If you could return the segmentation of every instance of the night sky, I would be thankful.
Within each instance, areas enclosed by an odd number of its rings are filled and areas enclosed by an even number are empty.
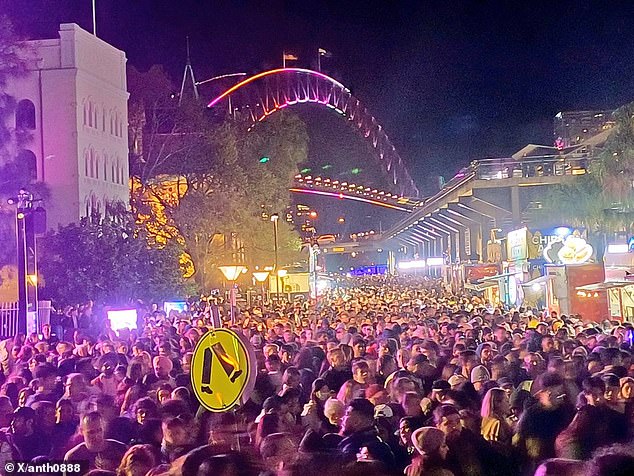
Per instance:
[[[634,99],[634,2],[628,1],[430,1],[321,1],[97,0],[98,36],[126,52],[130,63],[142,70],[158,62],[178,81],[185,61],[185,36],[191,36],[193,64],[198,80],[224,73],[239,71],[255,72],[280,65],[283,48],[300,56],[297,66],[314,67],[318,46],[333,52],[333,58],[323,60],[323,70],[347,85],[383,125],[415,177],[421,184],[429,174],[439,173],[449,177],[473,158],[509,155],[528,143],[552,143],[552,118],[558,110],[615,108]],[[20,34],[32,38],[56,37],[59,22],[75,22],[91,30],[91,0],[0,0],[0,4],[14,21]]]

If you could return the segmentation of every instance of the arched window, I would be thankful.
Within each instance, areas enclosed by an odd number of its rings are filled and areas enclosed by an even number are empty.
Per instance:
[[[16,109],[16,114],[15,118],[16,122],[16,130],[34,130],[36,127],[36,119],[35,108],[34,103],[27,99],[25,99],[18,102]]]
[[[95,178],[98,179],[99,179],[99,164],[100,162],[99,157],[96,153],[95,155]]]
[[[115,167],[113,162],[111,165],[111,181],[114,182],[115,182]]]
[[[83,125],[85,126],[87,125],[88,111],[88,107],[87,102],[85,99],[83,102]],[[88,209],[88,204],[87,207]]]
[[[85,151],[84,153],[85,167],[85,176],[89,176],[89,155],[88,151]]]
[[[106,113],[105,106],[102,112],[102,131],[105,132],[106,130]]]
[[[90,153],[90,173],[89,175],[91,178],[94,177],[94,167],[95,161],[94,152],[91,148]]]
[[[93,126],[93,106],[91,101],[89,99],[88,104],[88,126],[91,127]]]
[[[104,181],[107,181],[107,157],[105,153],[103,156],[103,177]]]
[[[94,110],[94,116],[93,125],[96,130],[98,127],[98,107],[99,106],[95,105]]]
[[[18,154],[18,163],[25,167],[28,172],[29,177],[31,181],[37,181],[37,160],[35,154],[31,151],[27,149],[21,149]]]

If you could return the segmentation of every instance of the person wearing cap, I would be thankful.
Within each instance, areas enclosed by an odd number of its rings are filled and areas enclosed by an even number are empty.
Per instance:
[[[29,407],[19,407],[14,412],[12,416],[10,425],[5,435],[7,442],[17,450],[17,459],[25,461],[29,461],[38,456],[49,456],[52,449],[52,445],[51,441],[45,438],[35,432],[35,423],[37,416],[35,410]]]
[[[394,463],[394,456],[389,446],[381,440],[374,425],[374,407],[371,402],[363,398],[358,398],[351,401],[346,408],[343,418],[341,420],[341,429],[340,434],[344,437],[338,445],[338,451],[341,457],[343,463],[355,461],[357,455],[363,447],[367,447],[369,451],[376,459],[389,466]]]
[[[460,413],[454,405],[444,404],[434,410],[433,417],[435,427],[444,433],[449,450],[447,457],[447,466],[455,475],[496,474],[505,474],[496,470],[503,466],[501,456],[493,452],[489,444],[478,434],[474,433],[463,425]]]
[[[480,392],[482,389],[485,383],[491,380],[490,374],[487,368],[483,365],[478,365],[472,369],[471,374],[471,381],[476,391]]]
[[[519,450],[525,464],[525,471],[534,471],[538,464],[545,459],[555,457],[555,440],[558,434],[570,424],[574,415],[574,409],[565,399],[563,378],[556,373],[548,372],[541,376],[541,389],[535,395],[537,403],[526,409],[517,425],[516,432],[513,438],[513,443]]]

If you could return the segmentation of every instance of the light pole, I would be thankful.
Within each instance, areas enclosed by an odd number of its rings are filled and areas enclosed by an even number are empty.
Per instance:
[[[255,280],[261,285],[262,305],[263,306],[264,306],[265,298],[265,290],[264,283],[267,279],[269,275],[269,271],[256,271],[252,273]]]
[[[276,296],[279,302],[280,282],[279,270],[278,253],[278,228],[279,214],[273,213],[269,219],[273,222],[274,238],[274,263],[276,278]]]
[[[239,265],[230,265],[226,266],[219,266],[220,270],[226,279],[231,283],[230,294],[230,307],[231,325],[235,325],[235,311],[234,309],[236,305],[236,286],[235,282],[240,275],[247,269],[245,266]]]
[[[46,211],[41,207],[34,208],[34,202],[40,201],[35,199],[31,193],[23,189],[18,192],[17,197],[8,199],[8,204],[16,204],[16,224],[18,271],[18,312],[17,333],[26,335],[30,332],[35,332],[39,329],[38,314],[38,292],[36,242],[36,233],[43,233],[46,229]]]

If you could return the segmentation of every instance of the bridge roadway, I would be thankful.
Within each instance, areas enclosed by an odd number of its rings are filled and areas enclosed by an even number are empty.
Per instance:
[[[559,156],[531,157],[519,160],[513,158],[477,160],[462,170],[447,183],[439,192],[416,205],[413,210],[386,232],[370,241],[338,243],[324,247],[326,252],[342,253],[367,251],[380,248],[393,250],[405,246],[422,257],[438,257],[448,252],[453,262],[466,259],[486,259],[486,244],[494,229],[500,235],[530,223],[530,210],[538,207],[547,187],[563,183],[587,172],[588,154],[584,152]]]

